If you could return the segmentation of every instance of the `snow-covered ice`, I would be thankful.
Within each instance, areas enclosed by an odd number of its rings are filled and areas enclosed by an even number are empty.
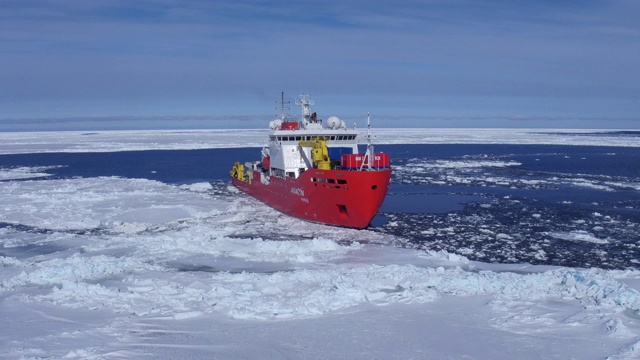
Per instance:
[[[473,359],[631,359],[640,357],[640,272],[473,262],[459,255],[402,248],[403,239],[366,230],[339,229],[289,218],[237,192],[227,184],[169,185],[151,180],[103,177],[0,182],[0,287],[0,343],[7,358],[131,358],[410,359],[468,358]],[[570,241],[595,241],[587,232],[548,234]],[[22,169],[22,173],[39,173],[39,169]]]
[[[7,358],[42,359],[180,358],[263,359],[635,359],[640,356],[640,270],[610,270],[475,262],[460,255],[406,248],[406,239],[367,230],[340,229],[291,219],[239,193],[227,184],[199,183],[175,186],[151,180],[111,177],[48,179],[48,167],[0,168],[0,322],[0,347]],[[266,130],[204,130],[200,131],[164,131],[0,133],[0,154],[218,148],[261,146]],[[603,130],[483,129],[379,129],[381,144],[496,144],[526,144],[640,146],[637,137],[614,136]],[[484,175],[484,169],[518,167],[518,162],[492,159],[465,159],[450,161],[415,159],[394,168],[404,178],[427,183],[462,184],[475,181],[498,186],[529,188],[560,185],[566,178],[513,179]],[[572,243],[607,243],[599,223],[587,229],[548,231],[544,236]],[[638,190],[637,183],[619,182],[613,178],[571,178],[574,186],[607,191],[621,187]],[[478,228],[478,232],[508,243],[515,233]],[[425,231],[447,233],[455,230],[448,224]],[[434,177],[421,179],[415,171],[428,169]],[[533,212],[531,219],[545,219],[544,212]]]
[[[98,152],[152,150],[174,150],[247,147],[260,147],[265,144],[267,129],[245,130],[224,130],[220,130],[110,131],[86,132],[73,131],[61,132],[0,132],[0,154],[36,153],[49,152]],[[385,134],[374,139],[377,144],[519,144],[580,145],[639,147],[640,143],[637,137],[615,136],[615,130],[599,130],[517,129],[393,129],[379,128],[374,130],[374,134]]]

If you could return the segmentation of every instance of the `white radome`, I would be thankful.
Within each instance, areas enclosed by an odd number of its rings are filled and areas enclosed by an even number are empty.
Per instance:
[[[281,126],[282,122],[282,120],[278,119],[271,121],[269,124],[270,129],[274,130],[279,128]]]
[[[337,129],[342,126],[342,121],[336,116],[329,116],[327,120],[327,127],[331,129]]]

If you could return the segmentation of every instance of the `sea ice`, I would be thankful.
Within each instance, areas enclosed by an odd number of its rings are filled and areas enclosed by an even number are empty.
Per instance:
[[[103,177],[2,182],[0,189],[0,321],[7,325],[0,333],[4,355],[10,358],[186,358],[447,358],[472,358],[625,359],[639,356],[640,322],[640,272],[475,262],[456,254],[402,248],[403,239],[368,230],[339,229],[289,218],[246,196],[222,197],[210,183],[175,186],[149,180]],[[223,132],[205,131],[182,134],[168,132],[124,134],[108,133],[92,135],[94,143],[74,134],[61,139],[34,133],[20,143],[16,134],[0,134],[2,153],[39,150],[54,151],[107,151],[130,141],[130,149],[210,146],[212,139],[222,144]],[[546,236],[569,241],[606,242],[587,231],[550,232]],[[557,141],[555,135],[542,132],[504,131],[537,140]],[[461,141],[492,140],[485,131],[457,138]],[[485,235],[508,241],[516,234],[487,230]],[[457,230],[444,220],[441,228],[433,230],[452,235]],[[11,173],[8,178],[45,171],[33,168]],[[460,131],[439,132],[447,142],[461,135]],[[409,132],[389,131],[390,135],[405,136]],[[412,139],[416,141],[428,130],[420,130]],[[191,135],[196,140],[182,144]],[[531,250],[543,256],[541,248]],[[585,136],[579,141],[595,141]]]
[[[264,142],[268,129],[240,130],[210,130],[101,131],[89,133],[77,131],[67,131],[63,137],[56,132],[0,132],[0,154],[36,153],[45,152],[104,152],[121,151],[199,149],[240,147],[255,147]],[[391,129],[374,129],[374,132],[385,133],[376,139],[377,144],[539,144],[562,145],[599,145],[635,147],[640,146],[636,138],[609,135],[606,130],[514,129],[446,129],[440,128],[428,129],[401,128]],[[362,133],[367,133],[363,128]]]

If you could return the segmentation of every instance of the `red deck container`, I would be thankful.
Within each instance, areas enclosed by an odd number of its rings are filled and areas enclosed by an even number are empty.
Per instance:
[[[373,155],[373,167],[374,169],[387,168],[390,166],[389,155],[390,154],[384,153],[378,153]]]
[[[341,166],[343,169],[352,170],[359,169],[362,165],[364,157],[362,154],[342,154],[341,157]]]
[[[283,122],[281,126],[281,130],[298,130],[299,128],[298,122]]]

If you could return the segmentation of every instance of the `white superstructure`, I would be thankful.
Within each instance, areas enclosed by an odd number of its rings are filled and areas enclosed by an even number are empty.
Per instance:
[[[263,149],[263,155],[268,155],[270,159],[270,171],[272,176],[297,178],[303,172],[311,167],[312,147],[306,146],[301,146],[301,141],[312,141],[318,139],[324,140],[328,149],[330,159],[339,161],[341,154],[358,154],[357,140],[358,132],[355,128],[349,129],[344,122],[335,116],[330,116],[324,125],[322,119],[318,118],[316,113],[311,110],[313,103],[306,94],[301,94],[295,103],[301,106],[303,116],[299,119],[287,117],[284,113],[284,99],[280,118],[270,122],[271,131],[268,148]]]

